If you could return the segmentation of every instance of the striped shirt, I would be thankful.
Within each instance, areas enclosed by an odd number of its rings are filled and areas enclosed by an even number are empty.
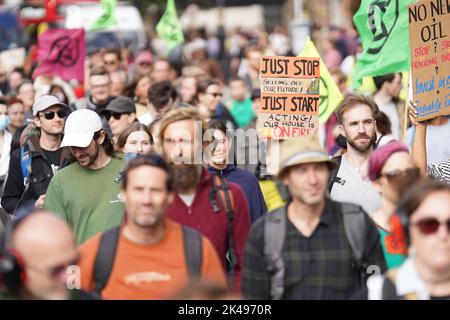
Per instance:
[[[450,184],[450,157],[449,159],[428,165],[427,168],[427,172],[428,176],[435,178],[443,182]]]

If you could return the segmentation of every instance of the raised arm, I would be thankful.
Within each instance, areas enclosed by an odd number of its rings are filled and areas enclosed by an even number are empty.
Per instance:
[[[414,135],[411,155],[415,163],[420,170],[422,176],[427,176],[427,167],[426,144],[426,137],[427,123],[426,121],[420,122],[417,121],[417,112],[412,102],[410,100],[410,104],[408,108],[408,114],[412,124],[415,126],[415,130]]]

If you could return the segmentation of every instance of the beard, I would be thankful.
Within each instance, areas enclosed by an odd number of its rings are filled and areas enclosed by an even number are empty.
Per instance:
[[[174,184],[175,188],[178,192],[182,193],[191,189],[195,187],[198,179],[198,166],[194,164],[172,164],[171,166],[173,171],[174,179]]]
[[[99,155],[100,147],[97,143],[96,141],[95,143],[95,152],[92,154],[87,154],[87,159],[85,158],[81,161],[77,158],[75,156],[75,158],[79,163],[82,167],[86,167],[87,168],[91,166],[97,159]],[[87,164],[85,161],[83,160],[87,160]]]
[[[376,137],[375,130],[372,135],[363,134],[359,134],[353,139],[349,139],[347,136],[347,143],[354,149],[360,152],[360,153],[364,153],[368,151],[374,144],[376,140]],[[356,140],[363,138],[369,139],[369,143],[366,145],[357,145]]]

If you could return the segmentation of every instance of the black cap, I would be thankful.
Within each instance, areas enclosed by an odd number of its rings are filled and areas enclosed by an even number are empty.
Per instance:
[[[101,111],[102,114],[111,113],[136,113],[136,109],[135,104],[131,98],[123,96],[118,96],[118,97],[114,99],[107,105],[105,109]]]

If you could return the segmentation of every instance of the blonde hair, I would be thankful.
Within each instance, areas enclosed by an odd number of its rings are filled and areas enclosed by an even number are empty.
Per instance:
[[[173,123],[185,120],[201,121],[202,125],[202,132],[204,129],[205,123],[204,119],[201,115],[196,107],[182,107],[171,110],[165,114],[159,122],[159,132],[158,134],[159,138],[159,142],[162,146],[163,142],[163,138],[164,132],[169,125]]]

